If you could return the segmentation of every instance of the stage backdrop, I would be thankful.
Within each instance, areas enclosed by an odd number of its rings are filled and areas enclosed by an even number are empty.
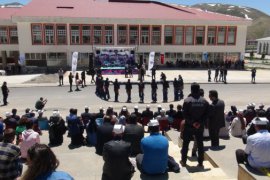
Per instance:
[[[95,65],[100,67],[103,69],[123,69],[127,64],[132,66],[133,68],[136,64],[135,63],[135,48],[115,47],[96,47],[94,53],[95,51]]]

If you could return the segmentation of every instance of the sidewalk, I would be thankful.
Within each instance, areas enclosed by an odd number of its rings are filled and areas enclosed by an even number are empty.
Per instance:
[[[8,87],[21,87],[54,86],[58,85],[58,74],[51,75],[53,74],[48,75],[40,74],[35,74],[33,75],[24,75],[4,76],[0,76],[0,83],[2,84],[3,81],[7,81]],[[159,70],[156,74],[156,80],[159,81],[161,72],[165,73],[169,81],[173,81],[175,77],[178,78],[178,75],[181,74],[185,83],[187,84],[197,82],[201,84],[205,83],[208,84],[208,75],[207,70]],[[228,83],[243,84],[249,84],[251,80],[251,73],[252,72],[248,71],[228,70],[227,81]],[[264,70],[258,69],[256,76],[256,83],[270,83],[270,70]],[[117,78],[119,82],[126,82],[128,78],[125,78],[124,75],[104,75],[104,79],[108,78],[113,81]],[[67,86],[69,85],[68,80],[68,76],[69,72],[66,72],[64,78],[64,85]],[[132,82],[137,82],[138,78],[138,75],[134,75],[133,78],[130,78]],[[151,76],[145,76],[145,82],[151,82]],[[213,80],[215,71],[213,69],[211,74],[212,80],[210,83],[216,83]],[[87,83],[89,86],[91,77],[87,75],[86,78]],[[48,79],[49,76],[49,81]],[[223,82],[218,82],[221,83]],[[93,85],[95,84],[90,84]],[[80,75],[80,71],[79,72]]]

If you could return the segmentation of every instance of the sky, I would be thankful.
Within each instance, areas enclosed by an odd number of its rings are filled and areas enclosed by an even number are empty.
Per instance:
[[[216,3],[229,4],[241,6],[245,6],[257,9],[269,15],[270,15],[270,0],[159,0],[159,1],[167,3],[174,3],[184,5],[192,5],[200,3]],[[0,0],[0,4],[3,4],[13,2],[18,2],[24,4],[26,4],[30,2],[32,0]]]

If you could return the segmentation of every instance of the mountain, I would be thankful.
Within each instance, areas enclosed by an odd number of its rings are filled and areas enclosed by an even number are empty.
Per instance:
[[[225,4],[215,3],[217,4],[211,3],[205,3],[201,4],[196,4],[190,7],[194,8],[198,8],[203,10],[208,11],[229,15],[236,16],[248,19],[252,19],[252,25],[248,27],[247,34],[247,39],[249,40],[261,38],[270,36],[270,16],[256,9],[248,7],[231,5],[232,4]]]

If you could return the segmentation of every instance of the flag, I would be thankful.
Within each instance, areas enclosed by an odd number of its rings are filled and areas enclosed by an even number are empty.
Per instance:
[[[152,67],[153,69],[154,64],[155,52],[150,52],[149,56],[148,69],[148,73],[150,76],[151,72],[150,74]]]
[[[77,65],[78,56],[78,52],[73,52],[72,57],[72,66],[71,70],[74,75],[76,73]]]

